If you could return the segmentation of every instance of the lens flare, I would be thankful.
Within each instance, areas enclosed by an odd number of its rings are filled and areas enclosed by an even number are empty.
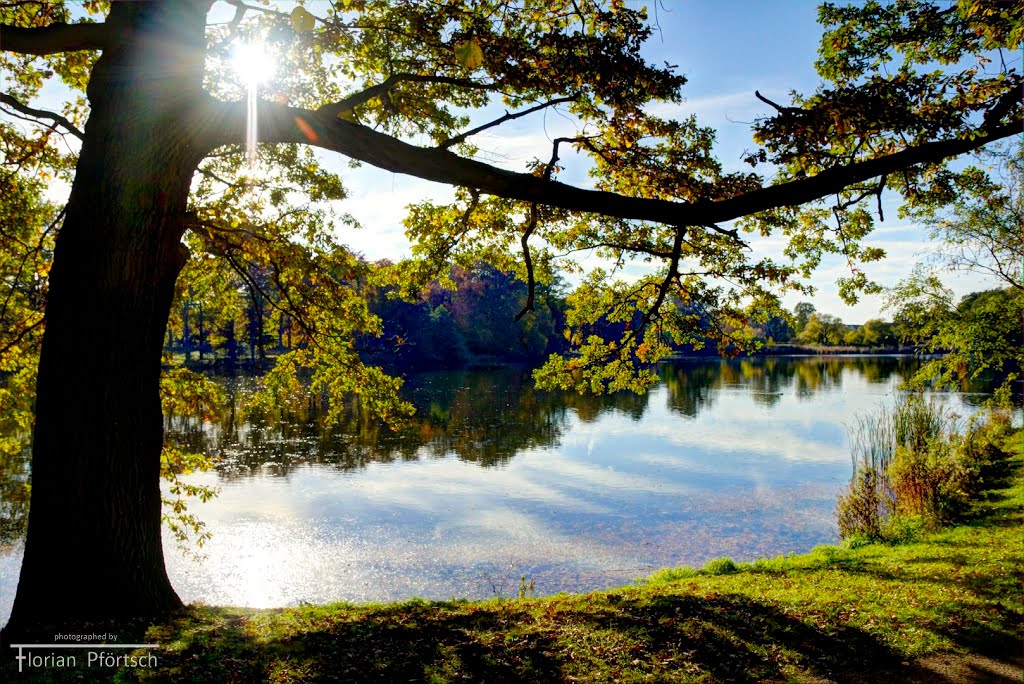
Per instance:
[[[232,63],[235,70],[243,80],[247,89],[247,118],[245,147],[246,165],[251,169],[255,167],[257,160],[258,127],[257,122],[257,93],[259,84],[267,81],[272,77],[275,67],[274,60],[263,44],[244,44],[238,46],[235,50]]]

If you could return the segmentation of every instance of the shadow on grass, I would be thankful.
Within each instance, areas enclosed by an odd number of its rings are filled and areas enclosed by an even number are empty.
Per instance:
[[[632,597],[614,594],[542,601],[514,602],[480,607],[467,604],[407,604],[377,608],[274,612],[273,622],[290,615],[299,623],[293,634],[260,634],[261,627],[229,609],[196,608],[161,631],[160,669],[122,672],[123,680],[182,682],[258,682],[262,681],[361,682],[457,681],[464,682],[558,682],[578,677],[595,682],[622,677],[745,682],[784,680],[795,674],[823,678],[899,667],[899,655],[883,643],[857,628],[821,629],[765,604],[737,595],[703,597],[673,594]]]
[[[193,607],[163,627],[151,629],[146,638],[160,643],[158,669],[126,668],[118,673],[104,669],[49,670],[20,675],[7,664],[0,673],[9,682],[139,681],[150,682],[513,682],[610,681],[617,679],[729,682],[783,681],[798,677],[812,681],[878,681],[874,676],[883,671],[890,681],[916,681],[913,671],[902,664],[900,654],[864,630],[807,614],[800,616],[743,596],[678,594],[667,588],[664,592],[637,591],[486,604],[421,602],[375,607],[326,607],[268,612],[249,617],[241,610]],[[1007,644],[1014,635],[1003,627],[974,624],[963,630],[952,613],[940,631],[967,648]]]

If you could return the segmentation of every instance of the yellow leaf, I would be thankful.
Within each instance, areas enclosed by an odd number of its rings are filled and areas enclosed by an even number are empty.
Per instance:
[[[359,123],[359,122],[353,110],[349,109],[338,114],[338,118],[346,121],[352,123]]]
[[[296,6],[291,13],[291,23],[295,31],[299,33],[303,33],[311,31],[314,27],[316,18],[301,6]]]
[[[483,65],[484,57],[480,44],[474,39],[457,43],[454,49],[455,56],[459,64],[468,69],[473,70]]]

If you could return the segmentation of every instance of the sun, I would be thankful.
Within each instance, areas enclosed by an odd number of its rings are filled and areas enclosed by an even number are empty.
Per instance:
[[[243,80],[247,86],[254,86],[258,84],[267,82],[273,75],[276,68],[275,60],[264,44],[258,43],[239,44],[234,50],[231,62],[235,71]]]

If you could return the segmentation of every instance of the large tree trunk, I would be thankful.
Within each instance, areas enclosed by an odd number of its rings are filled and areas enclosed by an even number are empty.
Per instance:
[[[94,70],[88,91],[92,108],[63,225],[55,247],[39,371],[32,467],[32,494],[24,558],[13,611],[3,638],[34,633],[47,638],[76,622],[159,616],[181,605],[166,575],[161,540],[160,457],[163,433],[159,388],[161,349],[177,276],[188,255],[181,244],[190,182],[199,154],[187,137],[188,110],[201,91],[206,3],[199,0],[113,3],[109,22],[118,26],[119,45],[105,51]]]

